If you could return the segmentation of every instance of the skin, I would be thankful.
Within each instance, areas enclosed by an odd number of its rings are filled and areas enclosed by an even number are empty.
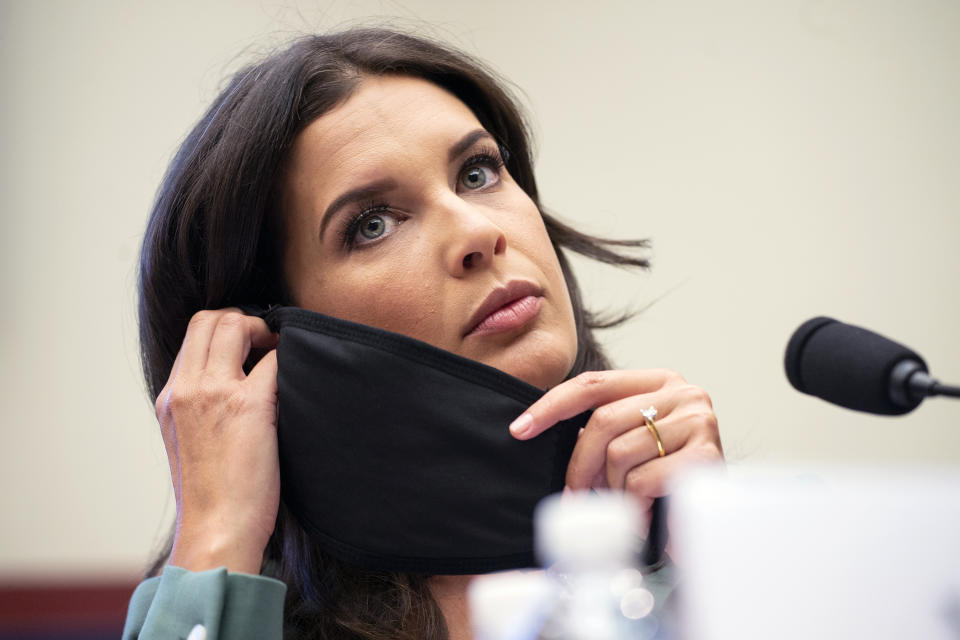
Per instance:
[[[463,162],[486,149],[498,154],[495,141],[487,135],[450,160],[449,149],[474,132],[484,130],[472,112],[451,94],[424,80],[401,77],[367,77],[349,100],[311,124],[299,136],[292,151],[286,200],[287,246],[284,272],[298,306],[402,333],[501,369],[542,388],[560,382],[571,368],[577,351],[573,313],[562,272],[535,204],[505,171],[477,163],[469,167],[483,172],[485,184],[476,189],[464,185]],[[492,290],[516,278],[543,287],[542,310],[533,323],[517,331],[485,336],[465,335],[471,315]],[[361,244],[349,250],[343,246],[342,227],[371,203],[390,203],[390,212],[378,214],[375,221],[384,224],[384,233],[372,241],[358,233]],[[395,180],[396,186],[338,211],[320,235],[323,212],[342,193],[385,178]]]
[[[350,98],[309,125],[296,140],[290,156],[284,200],[286,234],[284,274],[298,306],[405,334],[495,367],[549,391],[514,422],[510,431],[520,440],[535,437],[559,421],[591,408],[595,409],[572,454],[566,480],[570,490],[605,487],[627,490],[648,510],[673,473],[692,462],[723,459],[717,423],[708,394],[667,370],[588,372],[564,382],[578,351],[572,309],[562,273],[536,206],[499,163],[474,159],[484,150],[495,156],[497,146],[487,137],[452,155],[451,148],[482,128],[473,113],[453,95],[419,78],[366,76]],[[258,574],[263,552],[274,525],[279,501],[279,472],[276,450],[276,339],[261,320],[226,309],[199,312],[192,320],[170,378],[155,404],[169,460],[178,508],[176,537],[170,563],[194,571],[226,565],[229,570]],[[468,334],[474,312],[490,292],[512,280],[528,281],[541,291],[539,313],[523,326],[487,335]],[[469,576],[437,576],[431,585],[454,639],[471,637],[465,597]],[[324,224],[325,211],[346,192],[385,179],[393,184],[339,210]],[[667,456],[661,458],[640,412],[652,405],[658,408],[657,424]],[[252,347],[269,350],[247,376],[241,367]],[[345,237],[344,228],[365,210],[364,224]]]

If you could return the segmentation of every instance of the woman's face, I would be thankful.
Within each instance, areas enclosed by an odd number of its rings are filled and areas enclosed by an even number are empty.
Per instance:
[[[577,350],[573,310],[562,273],[536,205],[503,168],[496,143],[462,102],[445,90],[422,79],[402,76],[365,76],[350,99],[311,123],[295,140],[284,193],[286,233],[285,274],[296,304],[308,309],[404,334],[507,372],[543,389],[560,383],[572,367]]]

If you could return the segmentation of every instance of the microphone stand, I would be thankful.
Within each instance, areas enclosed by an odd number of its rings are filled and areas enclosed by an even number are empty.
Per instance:
[[[942,396],[960,398],[960,387],[944,384],[931,377],[921,363],[911,359],[907,359],[900,362],[894,367],[890,375],[889,393],[892,400],[902,406],[912,406],[918,401],[927,397]]]

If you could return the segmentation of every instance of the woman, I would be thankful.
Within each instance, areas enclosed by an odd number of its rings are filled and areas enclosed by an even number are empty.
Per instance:
[[[203,623],[208,637],[278,637],[283,584],[256,574],[279,578],[287,587],[284,638],[469,638],[465,593],[469,576],[430,576],[357,569],[322,552],[281,503],[276,431],[277,383],[276,337],[262,319],[240,313],[236,305],[291,305],[403,334],[500,370],[548,392],[513,421],[510,432],[518,439],[535,438],[564,418],[595,409],[573,449],[565,481],[571,490],[608,487],[627,490],[648,509],[671,473],[688,461],[723,458],[709,396],[670,371],[611,371],[591,332],[599,323],[584,308],[561,246],[609,263],[646,266],[645,261],[619,255],[609,246],[643,246],[643,242],[601,240],[576,232],[541,211],[526,132],[519,110],[489,72],[462,54],[418,38],[384,30],[361,30],[307,38],[237,74],[185,141],[167,174],[149,224],[142,250],[140,316],[144,367],[168,454],[177,504],[175,535],[163,575],[142,585],[132,604],[124,637],[158,637]],[[660,441],[645,426],[644,409],[657,407]]]

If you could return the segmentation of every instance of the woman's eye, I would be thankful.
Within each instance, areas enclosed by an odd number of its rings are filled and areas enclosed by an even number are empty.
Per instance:
[[[359,233],[367,239],[375,239],[381,235],[386,227],[386,223],[382,216],[377,215],[369,217],[362,222],[359,231]]]
[[[499,176],[493,168],[482,165],[474,165],[467,168],[461,173],[460,182],[466,189],[475,190],[490,185],[494,184],[499,180]]]
[[[371,213],[361,217],[356,223],[356,228],[352,236],[352,242],[354,246],[358,246],[374,242],[391,233],[401,222],[394,216],[388,213]]]

